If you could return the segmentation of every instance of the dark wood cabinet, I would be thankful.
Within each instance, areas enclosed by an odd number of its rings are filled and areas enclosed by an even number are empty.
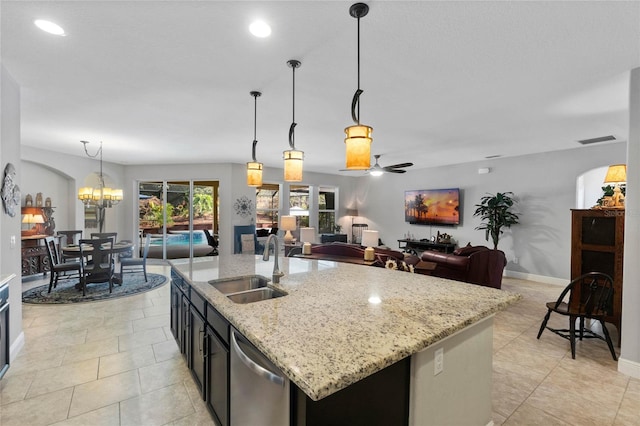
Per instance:
[[[206,389],[206,403],[211,412],[216,416],[217,420],[221,426],[227,426],[229,422],[229,348],[219,337],[212,327],[208,326],[206,328]]]
[[[205,401],[211,413],[222,426],[228,426],[229,419],[229,323],[196,292],[177,274],[172,269],[170,315],[171,331],[186,361],[202,397]]]
[[[4,279],[0,287],[0,380],[9,369],[10,357],[9,323],[10,319],[9,292],[9,286],[8,282],[11,278],[5,282]]]
[[[579,210],[572,210],[572,240],[571,263],[571,280],[585,273],[595,271],[610,275],[613,279],[614,286],[613,307],[613,313],[606,321],[616,326],[620,338],[620,333],[622,302],[624,244],[624,233],[625,211],[621,209],[599,209]]]
[[[44,235],[39,238],[22,239],[21,256],[21,273],[23,277],[26,276],[38,274],[44,274],[50,270],[50,263],[45,245],[44,244]]]

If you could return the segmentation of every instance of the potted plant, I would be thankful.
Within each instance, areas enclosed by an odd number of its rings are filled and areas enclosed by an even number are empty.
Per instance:
[[[476,209],[473,216],[480,216],[483,223],[474,229],[481,230],[485,230],[485,238],[488,242],[490,235],[494,245],[494,250],[498,248],[499,237],[503,232],[504,227],[510,228],[511,225],[518,223],[519,216],[510,211],[514,203],[512,192],[498,193],[496,195],[489,194],[481,198],[480,204],[476,204]]]

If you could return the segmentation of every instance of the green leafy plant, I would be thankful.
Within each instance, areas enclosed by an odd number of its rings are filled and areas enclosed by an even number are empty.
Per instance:
[[[597,201],[597,205],[602,206],[604,198],[613,196],[614,192],[614,186],[612,185],[607,185],[602,187],[601,187],[603,194]],[[621,191],[623,195],[626,195],[626,186],[621,186]]]
[[[149,210],[148,219],[156,226],[162,226],[163,221],[164,217],[164,210],[161,204],[154,203],[153,201],[149,201]],[[166,225],[170,226],[174,224],[172,217],[173,213],[173,205],[169,204],[166,206],[167,214],[167,220]]]
[[[512,224],[517,224],[519,219],[518,215],[510,211],[514,203],[512,192],[506,192],[502,193],[498,192],[496,195],[489,194],[481,198],[480,204],[476,204],[476,209],[473,216],[480,216],[483,223],[474,229],[481,230],[485,230],[485,238],[488,242],[490,235],[495,249],[497,249],[500,235],[504,232],[503,228],[510,228]]]

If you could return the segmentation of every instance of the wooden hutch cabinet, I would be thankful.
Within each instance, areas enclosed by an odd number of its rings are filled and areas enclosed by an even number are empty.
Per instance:
[[[625,213],[624,209],[597,209],[579,210],[572,210],[572,241],[571,264],[571,280],[585,273],[595,271],[610,275],[613,279],[614,288],[613,313],[606,321],[615,325],[620,338],[622,299]]]
[[[23,277],[38,274],[46,274],[50,269],[50,263],[44,240],[47,235],[53,235],[55,228],[55,223],[53,217],[53,207],[22,207],[21,212],[23,216],[27,214],[35,214],[42,215],[44,223],[40,224],[35,224],[32,228],[22,232],[21,241],[21,272]]]

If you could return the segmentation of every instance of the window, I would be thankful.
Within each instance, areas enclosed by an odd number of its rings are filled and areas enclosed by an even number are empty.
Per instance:
[[[334,233],[336,221],[336,199],[337,189],[334,187],[326,187],[320,186],[318,193],[318,226],[319,228],[318,233],[322,234],[325,233]]]
[[[309,193],[310,187],[306,185],[290,185],[290,195],[289,200],[290,214],[297,217],[296,224],[297,222],[297,228],[309,226]]]
[[[280,189],[278,184],[264,184],[256,189],[256,229],[278,227],[279,219],[279,199]]]

